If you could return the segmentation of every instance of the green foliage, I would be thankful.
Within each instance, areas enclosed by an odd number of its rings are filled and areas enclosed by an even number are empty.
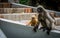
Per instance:
[[[30,0],[19,0],[20,5],[21,4],[28,5],[28,1]]]

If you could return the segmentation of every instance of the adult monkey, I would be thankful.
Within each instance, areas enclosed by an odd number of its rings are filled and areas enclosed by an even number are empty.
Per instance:
[[[39,29],[43,29],[44,32],[46,28],[47,32],[45,32],[49,35],[52,28],[52,26],[55,21],[50,15],[49,12],[45,11],[47,10],[45,9],[41,6],[39,6],[37,7],[38,17],[38,21],[37,25],[32,29],[36,32],[40,23],[42,24],[42,27]],[[50,23],[50,25],[47,25],[46,19],[48,19]]]

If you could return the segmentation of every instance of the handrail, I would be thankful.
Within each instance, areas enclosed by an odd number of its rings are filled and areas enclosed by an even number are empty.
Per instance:
[[[17,3],[12,2],[11,4],[14,5],[23,6],[21,7],[26,7],[30,8],[37,9],[37,7],[30,6]],[[46,9],[48,11],[52,11],[54,10],[50,10]],[[59,13],[60,13],[59,11],[53,11]],[[41,5],[40,4],[40,6],[41,6]]]
[[[21,23],[17,21],[8,20],[6,19],[0,18],[0,20],[11,23],[20,24],[26,26],[26,25]]]
[[[36,13],[14,13],[12,14],[0,14],[1,15],[20,15],[31,14],[38,14]]]

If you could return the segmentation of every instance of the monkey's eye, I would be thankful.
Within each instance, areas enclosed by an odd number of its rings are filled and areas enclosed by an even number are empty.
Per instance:
[[[44,10],[40,7],[38,8],[37,9],[38,12],[42,12]]]
[[[38,9],[37,7],[37,11],[40,11],[39,7]]]

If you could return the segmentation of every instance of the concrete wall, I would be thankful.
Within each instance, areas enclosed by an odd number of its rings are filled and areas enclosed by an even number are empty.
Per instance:
[[[46,32],[44,32],[40,30],[39,30],[35,33],[34,31],[33,33],[33,29],[32,31],[33,27],[30,27],[19,24],[12,23],[1,20],[0,21],[0,27],[6,35],[7,37],[8,38],[60,38],[60,33],[56,33],[52,32],[51,33],[50,35],[47,35]]]
[[[37,17],[37,13],[16,13],[14,14],[0,14],[2,16],[3,16],[4,19],[12,20],[17,21],[26,20],[30,20],[33,15],[36,15]]]

